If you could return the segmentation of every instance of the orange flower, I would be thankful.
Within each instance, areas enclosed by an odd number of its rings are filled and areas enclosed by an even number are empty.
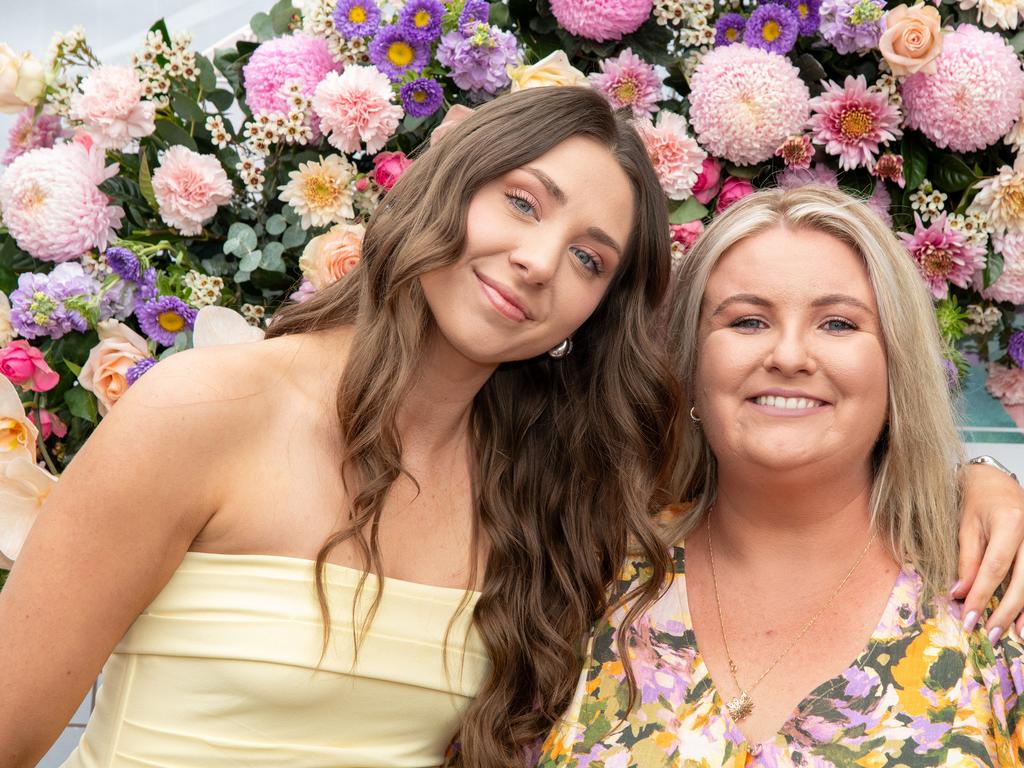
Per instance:
[[[879,41],[879,49],[895,76],[903,76],[919,72],[935,74],[937,66],[935,61],[942,49],[943,35],[939,13],[935,7],[919,4],[912,7],[900,5],[890,10],[885,17],[885,31]]]

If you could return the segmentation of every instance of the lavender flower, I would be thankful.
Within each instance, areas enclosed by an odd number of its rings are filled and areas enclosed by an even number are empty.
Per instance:
[[[441,25],[445,10],[444,5],[436,0],[410,0],[400,13],[398,19],[398,25],[408,40],[418,43],[431,43],[439,37],[441,32]]]
[[[744,31],[746,24],[746,18],[742,15],[738,13],[728,13],[721,16],[715,24],[715,43],[718,47],[742,41]]]
[[[422,70],[430,59],[430,46],[416,42],[407,37],[403,30],[398,26],[390,25],[381,28],[369,46],[368,54],[372,63],[393,81],[401,80],[407,72]]]
[[[1010,336],[1008,347],[1008,354],[1018,368],[1024,368],[1024,331],[1017,331]]]
[[[486,0],[467,0],[458,19],[458,26],[460,30],[469,28],[471,34],[474,23],[489,24],[489,2]]]
[[[820,11],[821,20],[820,31],[823,38],[841,54],[864,53],[877,47],[882,31],[885,0],[822,0]]]
[[[164,346],[172,346],[178,333],[189,331],[193,329],[197,311],[175,296],[164,295],[147,301],[136,309],[136,316],[142,329],[151,339]]]
[[[820,12],[822,0],[782,0],[782,4],[794,12],[799,20],[799,36],[811,36],[817,33],[821,21]]]
[[[158,292],[156,287],[157,273],[155,268],[149,268],[144,271],[134,293],[135,307],[137,311],[140,306],[147,301],[156,298]]]
[[[478,96],[483,93],[493,95],[510,83],[506,67],[517,62],[520,56],[515,36],[496,27],[489,27],[483,23],[477,23],[472,30],[450,32],[442,37],[437,50],[437,59],[443,66],[447,67],[453,80],[457,86]]]
[[[139,361],[132,366],[124,373],[129,387],[133,385],[138,379],[157,363],[156,359],[152,357],[147,357]]]
[[[744,33],[743,42],[749,47],[760,48],[783,56],[792,49],[796,41],[799,27],[799,20],[794,12],[785,6],[777,4],[764,4],[756,8],[748,19]]]
[[[105,255],[107,263],[111,270],[123,280],[135,283],[140,281],[142,272],[140,263],[135,253],[128,248],[120,247],[111,247],[106,250]]]
[[[381,18],[380,10],[373,0],[339,0],[335,10],[332,15],[334,25],[341,36],[347,39],[361,39],[370,37],[377,31]]]
[[[72,331],[85,332],[90,327],[86,315],[90,304],[94,303],[101,287],[96,280],[85,273],[79,262],[66,262],[57,265],[49,274],[33,273],[24,273],[19,276],[18,287],[10,295],[12,325],[24,339],[32,339],[43,336],[57,339]]]
[[[400,91],[400,98],[405,111],[414,118],[427,117],[435,113],[441,105],[443,98],[443,92],[441,87],[433,78],[420,78],[403,85]]]

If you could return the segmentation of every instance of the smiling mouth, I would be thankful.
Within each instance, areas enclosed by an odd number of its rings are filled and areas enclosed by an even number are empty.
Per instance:
[[[518,305],[509,300],[504,294],[480,276],[476,275],[482,291],[494,308],[505,317],[516,322],[523,322],[530,318],[525,311]]]
[[[828,403],[816,399],[801,397],[787,397],[768,395],[764,395],[752,399],[757,405],[786,410],[810,410],[826,406]]]

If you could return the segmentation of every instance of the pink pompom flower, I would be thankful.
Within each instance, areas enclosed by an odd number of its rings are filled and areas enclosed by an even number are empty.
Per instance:
[[[961,152],[980,150],[997,142],[1009,132],[1020,115],[1020,107],[1024,94],[1024,72],[1016,53],[1000,34],[985,31],[968,24],[961,24],[955,31],[946,33],[943,39],[943,48],[936,61],[936,72],[932,74],[916,73],[907,77],[901,86],[907,126],[919,130],[939,147]]]
[[[143,101],[143,87],[134,68],[119,66],[98,66],[81,83],[81,92],[72,95],[70,118],[82,122],[99,146],[105,149],[121,150],[132,141],[152,134],[155,129],[155,105],[150,101]]]
[[[174,145],[164,152],[160,159],[160,164],[153,174],[152,183],[161,218],[169,225],[188,237],[201,233],[203,224],[215,215],[218,207],[230,202],[233,192],[232,185],[219,161],[213,156],[200,154],[181,145]]]
[[[620,39],[625,35],[635,32],[651,15],[653,8],[653,0],[551,0],[551,10],[560,26],[572,34],[600,42]]]
[[[691,78],[690,118],[700,144],[712,154],[739,165],[755,164],[768,160],[788,137],[802,132],[809,115],[810,95],[795,66],[784,56],[739,44],[716,47],[704,56]]]
[[[349,65],[342,74],[329,72],[316,88],[312,101],[313,108],[320,121],[320,126],[331,144],[342,152],[351,153],[359,149],[362,141],[368,153],[379,152],[394,133],[404,114],[403,108],[393,102],[394,93],[388,77],[372,66]]]
[[[33,149],[52,147],[57,140],[63,136],[60,117],[44,110],[36,117],[34,108],[30,107],[18,114],[8,134],[8,146],[0,162],[5,165],[9,165],[19,156]]]
[[[636,125],[666,195],[672,200],[683,200],[689,197],[701,171],[706,154],[688,133],[686,120],[679,114],[665,110],[658,114],[657,124],[647,119],[636,120]]]
[[[934,298],[943,299],[947,297],[950,283],[963,288],[969,287],[974,273],[985,267],[985,249],[971,241],[967,235],[950,227],[945,213],[933,220],[929,226],[925,227],[919,215],[915,213],[915,233],[898,233],[907,251],[916,264]]]
[[[0,215],[20,248],[41,261],[60,262],[70,260],[93,248],[104,249],[109,240],[114,238],[124,216],[123,208],[109,204],[110,200],[97,186],[117,173],[117,163],[106,167],[103,151],[86,140],[77,140],[52,147],[32,150],[15,159],[0,179]]]
[[[661,79],[650,64],[634,53],[630,48],[626,48],[617,57],[605,59],[599,62],[600,72],[589,74],[588,79],[592,86],[602,93],[616,109],[630,107],[635,117],[649,117],[656,112],[661,93]]]
[[[1024,369],[1003,366],[993,363],[988,366],[988,378],[986,382],[986,388],[992,395],[1000,400],[1004,405],[1011,406],[1024,405]]]
[[[886,95],[869,91],[864,75],[847,77],[843,86],[831,81],[825,83],[823,93],[809,102],[813,112],[808,124],[813,133],[813,141],[825,147],[826,152],[839,157],[839,164],[842,169],[849,170],[862,166],[871,169],[875,163],[880,144],[892,141],[901,136],[899,110],[890,104]]]
[[[23,340],[15,340],[0,350],[0,373],[16,385],[35,392],[45,392],[54,388],[60,381],[59,375],[50,368],[40,350]]]

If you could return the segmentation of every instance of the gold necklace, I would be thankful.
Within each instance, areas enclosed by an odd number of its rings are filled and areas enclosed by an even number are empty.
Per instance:
[[[710,513],[707,522],[709,555],[713,580],[715,598],[721,633],[732,679],[739,691],[738,695],[729,700],[725,705],[730,717],[736,722],[742,721],[752,713],[755,705],[750,693],[793,649],[840,593],[867,554],[877,535],[877,531],[873,532],[866,545],[853,565],[825,603],[807,622],[794,639],[771,663],[751,685],[745,689],[739,682],[737,675],[737,667],[732,657],[726,634],[719,593],[712,540]]]

